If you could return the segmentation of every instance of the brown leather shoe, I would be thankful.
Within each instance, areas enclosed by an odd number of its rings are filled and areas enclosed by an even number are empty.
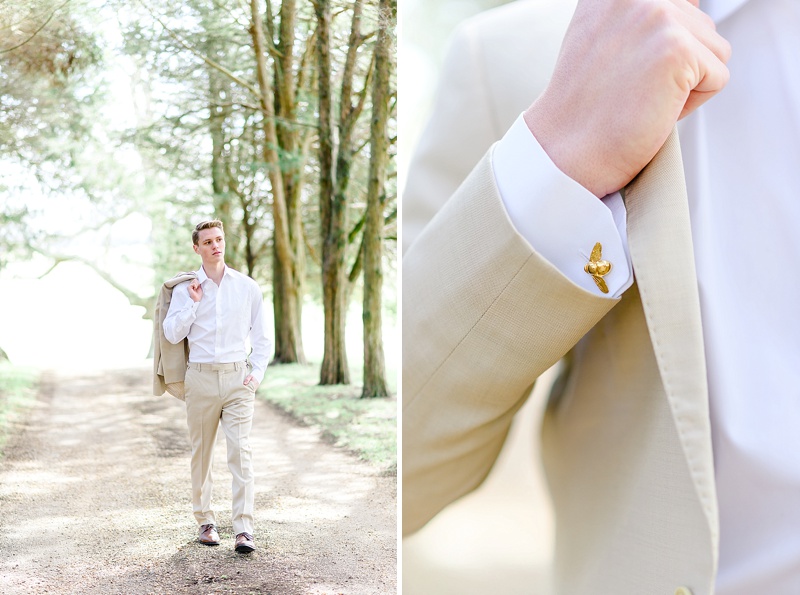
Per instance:
[[[220,545],[220,539],[214,524],[202,524],[199,529],[199,542],[205,545]]]
[[[252,553],[255,549],[254,540],[253,536],[248,533],[244,532],[236,535],[235,547],[235,551],[239,553]]]

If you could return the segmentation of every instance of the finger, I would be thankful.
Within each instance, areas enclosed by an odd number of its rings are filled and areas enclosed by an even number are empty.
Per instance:
[[[686,0],[674,0],[678,9],[674,14],[678,20],[693,36],[714,53],[717,58],[726,64],[731,54],[731,44],[716,31],[716,26],[712,18],[702,11],[689,5]]]
[[[699,9],[699,0],[671,0],[673,4],[680,8],[688,10],[695,9]],[[692,8],[689,7],[690,4]]]
[[[693,91],[704,93],[714,93],[719,91],[726,85],[730,78],[730,74],[726,65],[721,61],[706,46],[700,45],[697,49],[697,56],[701,77],[698,83],[693,89]]]
[[[723,89],[731,76],[726,65],[717,59],[717,58],[706,46],[698,45],[698,66],[700,78],[697,84],[690,92],[679,117],[681,119],[695,110]]]
[[[689,96],[679,116],[678,120],[682,119],[693,112],[716,94],[717,93],[702,92],[692,91]]]
[[[672,41],[668,48],[674,61],[673,75],[675,76],[675,82],[688,93],[693,90],[705,92],[715,92],[721,90],[729,80],[729,72],[725,63],[705,44],[686,29],[673,31]]]

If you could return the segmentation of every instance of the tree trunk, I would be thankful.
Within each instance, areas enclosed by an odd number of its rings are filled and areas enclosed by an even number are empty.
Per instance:
[[[332,86],[330,44],[330,29],[331,13],[329,0],[319,0],[316,3],[319,113],[320,211],[322,235],[322,270],[323,302],[325,323],[324,332],[324,352],[320,375],[320,384],[348,384],[350,380],[344,340],[345,321],[344,302],[344,269],[343,265],[345,241],[344,227],[346,210],[344,204],[337,199],[334,182],[336,172],[333,165],[334,147],[332,128]]]
[[[297,9],[295,0],[282,0],[280,10],[280,23],[277,47],[279,57],[276,61],[274,72],[275,87],[274,100],[277,138],[283,154],[288,155],[291,162],[282,166],[281,170],[287,210],[289,238],[293,259],[291,275],[295,282],[298,317],[298,334],[302,329],[302,306],[306,271],[305,248],[303,238],[301,193],[304,167],[306,161],[301,133],[295,123],[297,119],[297,109],[296,84],[294,72],[294,49],[296,33],[296,19]]]
[[[262,151],[264,161],[267,167],[273,198],[273,223],[274,261],[276,265],[273,276],[273,293],[275,316],[275,363],[305,362],[300,331],[300,316],[297,285],[293,273],[295,260],[291,244],[287,206],[280,166],[280,159],[277,149],[279,145],[275,122],[273,91],[266,63],[266,42],[258,0],[250,0],[251,24],[250,31],[254,46],[260,95],[259,100],[263,118],[264,145]]]
[[[379,0],[379,30],[375,48],[375,72],[372,90],[372,116],[370,130],[370,144],[371,148],[367,194],[367,210],[365,219],[363,249],[364,284],[363,299],[364,376],[362,398],[384,397],[389,395],[386,379],[382,335],[382,253],[384,217],[383,212],[383,202],[389,143],[387,125],[389,116],[390,78],[393,67],[391,53],[394,25],[396,21],[396,0]]]
[[[221,107],[217,104],[225,101],[224,97],[230,97],[230,84],[227,78],[217,70],[206,65],[209,81],[209,130],[212,142],[211,181],[215,216],[223,222],[228,246],[225,257],[228,264],[235,269],[239,270],[241,266],[238,256],[239,251],[235,241],[236,229],[231,213],[231,196],[228,183],[227,165],[224,155],[225,134],[224,129],[225,121],[230,112],[230,108]],[[213,43],[209,41],[206,46],[206,53],[215,59],[219,58]]]

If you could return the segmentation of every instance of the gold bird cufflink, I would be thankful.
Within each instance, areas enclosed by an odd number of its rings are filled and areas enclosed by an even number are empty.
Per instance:
[[[606,283],[602,277],[609,273],[612,268],[612,264],[606,260],[602,260],[602,246],[598,241],[595,245],[591,253],[589,261],[584,267],[585,272],[591,276],[601,292],[608,294],[609,290]]]

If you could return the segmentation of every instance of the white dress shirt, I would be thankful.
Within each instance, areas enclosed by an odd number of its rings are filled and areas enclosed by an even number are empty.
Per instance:
[[[196,272],[203,291],[202,299],[198,302],[193,301],[188,292],[189,280],[174,287],[169,309],[163,325],[165,336],[172,343],[176,344],[188,337],[190,351],[188,360],[193,363],[230,363],[248,360],[247,341],[249,337],[252,348],[249,358],[253,376],[260,384],[263,380],[271,349],[271,344],[267,335],[261,291],[253,279],[226,266],[219,286],[208,277],[202,267]]]
[[[800,588],[800,320],[797,314],[800,291],[800,17],[800,0],[718,0],[700,3],[732,46],[729,85],[717,96],[678,125],[685,168],[705,341],[720,525],[720,554],[716,595],[798,595]],[[617,195],[603,199],[612,209],[604,216],[597,213],[599,202],[588,190],[563,182],[563,175],[548,159],[520,119],[492,152],[498,186],[513,223],[532,246],[584,289],[600,293],[582,269],[559,253],[588,249],[599,240],[615,269],[605,278],[612,296],[621,294],[631,283],[627,259],[618,255],[625,247],[625,229]],[[551,220],[531,224],[545,212]],[[538,194],[542,188],[554,188],[552,194]]]

